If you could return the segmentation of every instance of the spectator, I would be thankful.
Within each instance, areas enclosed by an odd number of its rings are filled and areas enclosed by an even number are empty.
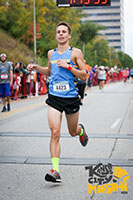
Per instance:
[[[28,87],[28,96],[32,96],[34,85],[34,76],[35,72],[33,70],[32,72],[29,72],[31,73],[26,76],[26,83]]]
[[[35,96],[38,96],[39,89],[40,77],[40,73],[39,72],[35,72],[34,74],[34,78],[35,88]]]
[[[48,75],[46,80],[47,92],[49,89],[49,84],[51,80],[51,77],[49,76]]]
[[[10,106],[10,100],[11,92],[10,87],[12,87],[13,83],[13,71],[12,71],[13,69],[11,63],[11,62],[6,61],[7,57],[5,53],[2,53],[0,56],[0,61],[1,59],[0,64],[0,96],[2,99],[3,104],[3,108],[1,112],[3,112],[10,111],[11,107]],[[7,100],[7,109],[6,106],[6,98]]]
[[[84,59],[86,68],[87,76],[87,77],[85,89],[85,96],[87,96],[87,91],[89,86],[91,89],[91,79],[92,77],[91,72],[91,68],[87,63],[86,65],[86,61]]]
[[[27,98],[27,95],[28,91],[27,93],[26,81],[27,75],[31,73],[27,70],[25,65],[23,64],[25,63],[19,62],[17,64],[16,62],[15,69],[15,73],[17,73],[22,72],[23,74],[23,76],[21,78],[22,94],[22,97],[20,98]]]
[[[127,78],[129,75],[129,69],[127,68],[122,71],[123,79],[123,80],[126,85],[127,79]]]
[[[21,72],[18,73],[20,74],[16,76],[16,80],[14,81],[13,88],[13,94],[15,101],[18,97],[19,89],[21,85],[21,78],[23,75],[23,73]]]
[[[131,79],[131,82],[133,82],[133,67],[132,67],[129,72],[129,75]]]

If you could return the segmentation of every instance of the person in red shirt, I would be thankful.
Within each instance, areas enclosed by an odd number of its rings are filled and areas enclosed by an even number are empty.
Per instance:
[[[124,83],[128,82],[127,81],[127,77],[129,76],[129,69],[127,68],[122,71],[123,79]]]

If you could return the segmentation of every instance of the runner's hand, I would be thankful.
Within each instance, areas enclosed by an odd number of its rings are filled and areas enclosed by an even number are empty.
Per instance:
[[[32,64],[30,64],[27,66],[27,70],[30,72],[34,70],[34,65]]]
[[[60,67],[67,68],[68,66],[68,64],[63,60],[59,59],[57,62],[57,65]]]

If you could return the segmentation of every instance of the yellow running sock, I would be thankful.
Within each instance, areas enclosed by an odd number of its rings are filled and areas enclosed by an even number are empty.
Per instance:
[[[58,173],[59,171],[59,158],[57,157],[53,157],[52,159],[51,157],[53,168],[53,169],[57,171]]]
[[[81,131],[80,136],[84,135],[83,134],[83,128],[81,128]]]

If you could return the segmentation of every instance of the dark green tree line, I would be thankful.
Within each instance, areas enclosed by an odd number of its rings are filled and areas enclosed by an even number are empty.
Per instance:
[[[97,35],[99,30],[104,29],[104,27],[88,22],[84,23],[80,20],[84,16],[86,16],[82,13],[82,9],[64,8],[60,8],[56,7],[55,1],[51,0],[36,0],[36,19],[37,41],[37,50],[38,60],[40,57],[40,61],[44,64],[46,63],[47,59],[46,60],[48,50],[56,47],[55,32],[56,24],[60,21],[65,21],[69,23],[72,29],[72,37],[70,42],[72,46],[75,46],[85,51],[85,58],[88,64],[93,65],[95,64],[102,65],[114,66],[116,64],[121,67],[128,67],[133,65],[133,61],[131,57],[126,54],[122,52],[115,53],[114,49],[109,48],[106,40],[102,39],[98,39]],[[6,0],[0,0],[0,28],[4,30],[9,34],[15,38],[18,39],[26,44],[33,50],[34,43],[33,36],[34,35],[33,30],[33,0],[10,0],[8,5]]]

